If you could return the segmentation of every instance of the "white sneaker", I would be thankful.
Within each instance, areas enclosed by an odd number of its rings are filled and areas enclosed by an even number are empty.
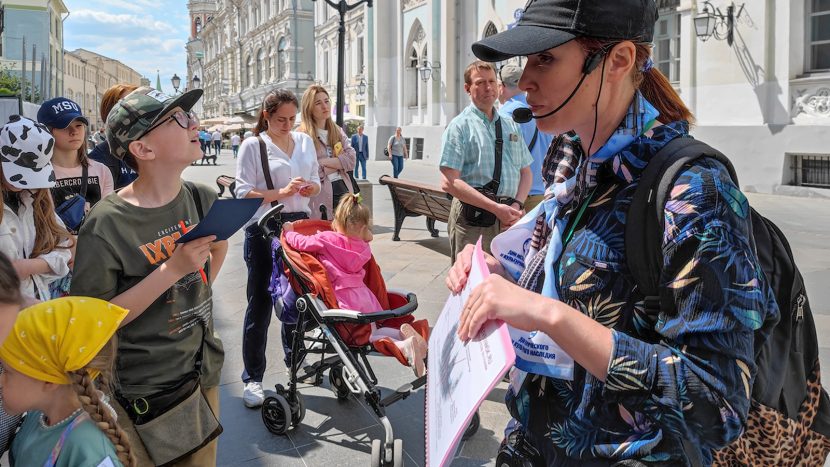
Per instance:
[[[246,407],[251,408],[256,408],[262,406],[264,399],[264,394],[261,382],[252,381],[247,383],[246,383],[243,394],[243,402]]]

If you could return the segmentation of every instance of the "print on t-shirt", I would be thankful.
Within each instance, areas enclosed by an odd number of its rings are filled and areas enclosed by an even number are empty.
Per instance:
[[[171,257],[177,245],[175,242],[195,226],[189,219],[182,222],[186,228],[183,231],[181,224],[169,226],[156,231],[157,239],[139,246],[138,248],[151,265],[159,265]],[[207,299],[193,307],[179,311],[174,311],[169,322],[170,326],[168,330],[170,334],[180,333],[196,325],[207,326],[211,311],[211,298],[209,294]],[[199,287],[202,281],[201,272],[195,271],[184,276],[166,291],[165,298],[165,304],[175,304],[180,294],[189,294],[192,289]]]
[[[73,177],[58,179],[54,188],[51,189],[52,196],[56,207],[80,194],[82,190],[83,177]],[[101,189],[99,177],[91,175],[87,177],[87,190],[85,198],[87,210],[101,199]]]

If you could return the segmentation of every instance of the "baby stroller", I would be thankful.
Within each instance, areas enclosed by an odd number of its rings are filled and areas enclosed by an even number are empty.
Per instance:
[[[362,396],[384,428],[385,439],[373,439],[371,446],[371,466],[403,466],[403,440],[395,439],[392,426],[385,413],[386,407],[409,396],[412,392],[426,383],[425,375],[387,394],[382,394],[367,356],[377,350],[367,341],[371,332],[370,323],[375,323],[380,327],[399,327],[404,323],[414,323],[413,313],[417,307],[417,297],[412,293],[386,289],[378,266],[373,258],[367,263],[365,281],[386,311],[367,313],[338,309],[333,289],[327,280],[324,267],[313,255],[293,250],[283,242],[274,242],[275,253],[282,262],[291,288],[296,295],[296,327],[291,344],[288,388],[278,383],[273,391],[267,390],[261,412],[263,423],[271,433],[282,435],[292,428],[299,426],[305,414],[305,408],[297,387],[298,381],[310,381],[317,385],[322,384],[324,372],[328,371],[329,382],[338,399],[345,400],[352,394]],[[277,205],[260,218],[259,225],[272,240],[281,235],[282,220],[279,215],[283,205]],[[293,223],[295,232],[309,234],[331,229],[329,221],[304,220]],[[477,413],[466,431],[465,437],[471,436],[478,430],[479,420]],[[319,337],[309,337],[305,333],[319,327]],[[313,359],[313,364],[303,364]]]

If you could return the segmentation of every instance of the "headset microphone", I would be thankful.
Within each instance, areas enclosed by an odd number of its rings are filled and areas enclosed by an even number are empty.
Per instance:
[[[587,58],[583,68],[582,76],[573,90],[566,100],[559,106],[550,112],[538,116],[533,114],[529,108],[518,108],[513,111],[512,115],[515,122],[521,124],[527,123],[534,119],[542,119],[550,116],[560,111],[572,99],[579,89],[588,75],[601,63],[603,58],[614,44],[602,48]]]

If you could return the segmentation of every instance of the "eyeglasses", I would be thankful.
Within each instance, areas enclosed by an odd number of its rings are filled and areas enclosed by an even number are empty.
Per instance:
[[[158,122],[143,133],[142,136],[144,136],[153,130],[164,124],[171,119],[175,120],[180,127],[187,130],[193,126],[199,127],[199,119],[193,111],[187,112],[180,110],[175,112],[166,118]]]

